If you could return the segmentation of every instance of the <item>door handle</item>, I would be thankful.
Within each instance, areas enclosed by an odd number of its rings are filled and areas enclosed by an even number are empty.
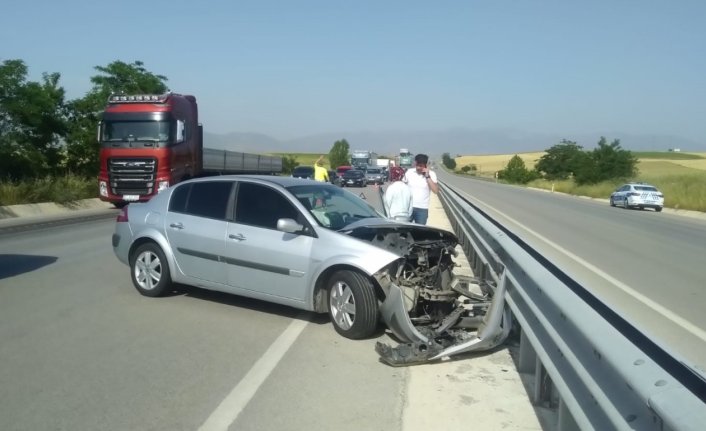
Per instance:
[[[182,223],[171,223],[169,226],[172,228],[181,230],[181,229],[185,228],[184,227]]]
[[[242,241],[246,239],[244,235],[240,234],[229,234],[229,238],[232,239],[239,241]]]

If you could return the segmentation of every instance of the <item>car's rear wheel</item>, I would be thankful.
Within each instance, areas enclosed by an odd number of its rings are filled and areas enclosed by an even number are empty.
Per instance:
[[[628,203],[628,199],[626,196],[623,201],[623,207],[624,209],[628,209],[630,208]]]
[[[662,207],[656,207],[655,210],[656,212],[660,212],[662,211]]]
[[[333,274],[329,281],[329,314],[336,332],[347,338],[354,339],[361,339],[371,336],[377,328],[378,318],[378,309],[377,300],[372,283],[364,276],[358,272],[347,270],[341,270]]]
[[[133,254],[130,261],[131,276],[133,284],[138,291],[144,296],[155,297],[164,295],[170,288],[172,283],[169,268],[164,254],[160,247],[154,243],[147,243],[138,247]]]

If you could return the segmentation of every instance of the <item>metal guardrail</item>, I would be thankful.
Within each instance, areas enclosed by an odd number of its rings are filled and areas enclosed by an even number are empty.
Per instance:
[[[448,185],[440,183],[439,197],[477,278],[495,283],[497,293],[504,292],[505,303],[521,326],[519,371],[534,375],[532,400],[535,405],[549,405],[558,409],[556,428],[560,430],[706,430],[706,383],[699,375],[645,335],[535,250],[470,202]]]

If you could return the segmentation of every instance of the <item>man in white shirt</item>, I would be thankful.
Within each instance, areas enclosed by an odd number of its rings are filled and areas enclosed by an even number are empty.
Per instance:
[[[428,160],[428,156],[424,154],[417,154],[415,157],[415,167],[407,170],[403,180],[410,188],[412,192],[413,202],[413,208],[411,221],[418,224],[427,224],[428,214],[430,192],[438,193],[438,182],[436,174],[427,167]]]
[[[412,214],[412,197],[411,188],[401,180],[405,174],[404,168],[398,167],[392,167],[390,170],[390,179],[391,183],[386,189],[383,197],[383,201],[388,218],[398,221],[402,221],[409,222]]]

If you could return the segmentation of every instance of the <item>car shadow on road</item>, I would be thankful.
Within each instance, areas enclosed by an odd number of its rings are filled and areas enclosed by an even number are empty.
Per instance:
[[[209,290],[187,285],[176,284],[171,296],[182,295],[196,299],[209,301],[240,308],[245,308],[249,310],[277,315],[290,318],[301,318],[302,310],[287,306],[264,301],[237,295]],[[322,314],[310,312],[306,312],[306,320],[312,323],[321,325],[329,323],[329,318],[327,314]]]
[[[41,256],[33,255],[11,254],[0,254],[0,279],[7,278],[33,271],[56,262],[58,258],[54,256]]]

